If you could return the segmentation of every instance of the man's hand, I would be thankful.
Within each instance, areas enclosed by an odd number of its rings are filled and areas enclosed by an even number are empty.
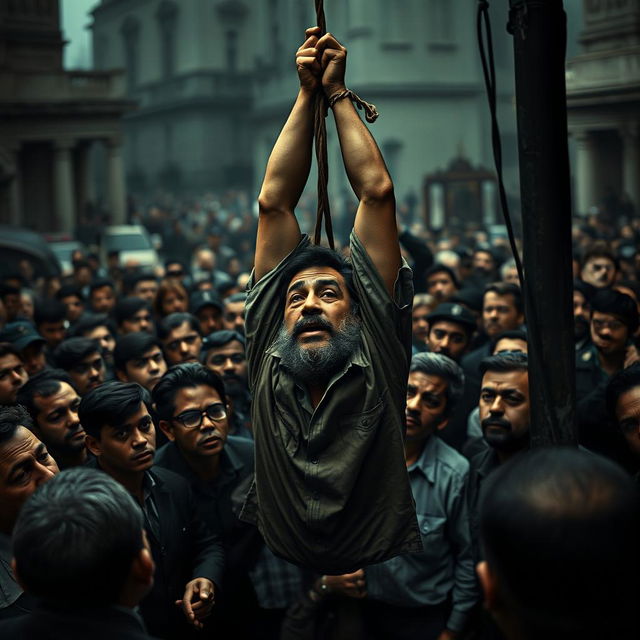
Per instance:
[[[458,634],[454,632],[444,629],[440,634],[438,637],[438,640],[455,640],[458,636]]]
[[[203,629],[203,620],[210,615],[215,602],[215,589],[214,585],[209,579],[203,578],[197,578],[187,583],[182,600],[177,600],[175,604],[182,607],[184,613],[188,620],[196,629]]]
[[[625,358],[623,368],[625,369],[639,362],[640,362],[640,355],[637,348],[633,344],[627,347],[625,354]]]
[[[329,32],[318,40],[316,47],[321,54],[322,84],[325,94],[329,99],[333,94],[345,90],[345,77],[347,49],[340,44]]]
[[[366,592],[365,575],[364,570],[361,569],[353,573],[337,576],[325,576],[324,581],[330,591],[348,597],[359,599],[366,597]]]
[[[296,52],[296,66],[299,78],[301,88],[306,91],[313,93],[318,89],[322,72],[319,59],[319,50],[316,48],[320,31],[320,27],[314,27],[306,30],[305,34],[307,39]]]

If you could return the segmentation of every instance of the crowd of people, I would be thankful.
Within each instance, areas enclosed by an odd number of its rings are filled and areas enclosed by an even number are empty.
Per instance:
[[[52,285],[29,270],[4,276],[0,285],[0,636],[10,638],[163,638],[216,637],[300,639],[629,639],[637,637],[640,440],[640,252],[636,251],[640,223],[603,212],[574,224],[574,302],[578,439],[582,447],[531,450],[527,329],[517,272],[504,244],[477,228],[427,230],[408,218],[397,223],[392,183],[376,144],[357,114],[344,85],[346,50],[332,37],[311,29],[296,56],[301,91],[270,158],[260,198],[257,232],[253,215],[235,219],[231,205],[219,220],[212,205],[191,218],[179,209],[162,268],[144,272],[110,254],[107,265],[90,255],[74,255],[73,274]],[[311,158],[313,95],[323,89],[333,110],[347,172],[358,203],[352,231],[339,253],[311,245],[294,215],[307,179]],[[193,242],[179,241],[186,225]],[[157,210],[142,219],[161,219]]]

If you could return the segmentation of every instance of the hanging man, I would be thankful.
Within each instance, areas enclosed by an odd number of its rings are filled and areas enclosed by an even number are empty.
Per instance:
[[[256,445],[256,475],[242,517],[258,525],[272,551],[286,559],[325,573],[343,574],[402,553],[422,550],[404,459],[403,436],[407,378],[411,351],[411,271],[401,259],[396,226],[393,184],[376,143],[348,98],[344,82],[346,50],[330,33],[319,38],[319,28],[310,29],[296,59],[300,88],[296,102],[270,156],[259,200],[260,213],[254,271],[246,306],[246,337]],[[293,211],[307,182],[311,161],[314,95],[323,90],[333,111],[346,170],[359,202],[350,243],[350,263],[330,249],[310,245],[308,237],[302,235]]]

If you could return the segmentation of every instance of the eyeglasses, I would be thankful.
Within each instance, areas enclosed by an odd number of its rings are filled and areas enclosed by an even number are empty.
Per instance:
[[[227,414],[225,405],[221,403],[215,403],[210,405],[201,411],[196,409],[186,411],[171,419],[181,423],[184,428],[193,429],[200,427],[205,415],[211,420],[215,422],[221,421],[227,417]]]

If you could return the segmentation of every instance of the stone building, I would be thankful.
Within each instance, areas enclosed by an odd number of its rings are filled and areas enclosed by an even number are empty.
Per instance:
[[[134,105],[125,98],[123,74],[114,71],[64,72],[62,65],[63,38],[60,29],[58,0],[8,0],[0,3],[0,221],[45,231],[73,231],[86,205],[93,197],[93,182],[89,176],[88,156],[91,145],[105,145],[108,160],[104,177],[109,197],[108,206],[114,221],[125,220],[125,195],[120,118]]]
[[[567,62],[567,85],[569,130],[575,142],[574,185],[576,211],[585,214],[611,197],[618,198],[630,209],[630,205],[638,211],[640,207],[640,0],[583,0],[584,27],[580,37],[581,52]]]

